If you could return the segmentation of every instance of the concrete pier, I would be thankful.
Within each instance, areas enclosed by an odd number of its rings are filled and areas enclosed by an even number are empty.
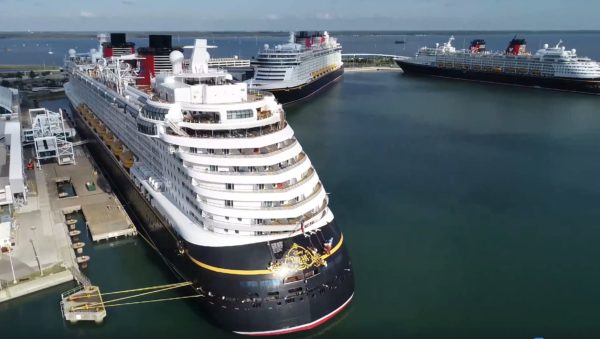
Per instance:
[[[120,202],[113,193],[108,183],[98,170],[94,168],[92,161],[81,148],[75,148],[75,157],[77,165],[73,166],[60,166],[54,163],[41,165],[52,183],[58,179],[63,180],[67,177],[73,186],[76,196],[63,198],[55,199],[56,208],[66,214],[81,210],[84,216],[91,235],[94,242],[128,236],[133,236],[137,234],[133,223],[128,216]],[[58,197],[58,190],[55,183],[47,187],[52,196]],[[88,187],[93,187],[93,190],[88,190]]]
[[[100,290],[97,286],[81,286],[66,292],[61,295],[61,309],[64,319],[72,323],[76,323],[80,321],[93,321],[100,324],[106,316],[106,312],[101,295]]]
[[[86,153],[82,147],[75,147],[75,164],[60,166],[53,161],[34,168],[25,170],[25,180],[28,191],[27,201],[15,208],[12,214],[14,225],[11,230],[11,238],[15,240],[11,251],[6,253],[0,252],[0,303],[20,296],[70,281],[74,279],[87,286],[91,284],[80,271],[73,244],[80,239],[73,240],[69,234],[69,222],[64,215],[80,209],[87,221],[87,225],[93,241],[97,241],[124,236],[136,235],[137,231],[107,182],[93,165],[93,161]],[[74,196],[59,197],[57,181],[68,180],[72,185],[75,192]],[[32,148],[24,148],[22,155],[23,162],[27,163],[35,156]],[[31,125],[26,114],[20,114],[22,126]],[[82,251],[80,257],[88,257],[81,267],[85,266],[91,258],[86,255],[85,247],[79,246]],[[80,229],[80,233],[88,232],[86,229]]]

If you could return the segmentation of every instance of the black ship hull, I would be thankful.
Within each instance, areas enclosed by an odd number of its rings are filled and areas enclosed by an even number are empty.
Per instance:
[[[532,87],[584,93],[591,94],[600,94],[600,79],[580,80],[565,78],[536,76],[528,75],[481,71],[462,69],[443,68],[419,64],[401,60],[396,60],[396,62],[406,74],[413,75],[420,75],[459,79],[484,82],[518,85]]]
[[[158,251],[168,266],[181,280],[193,282],[193,291],[205,296],[197,299],[204,312],[217,325],[226,330],[249,335],[276,335],[311,329],[327,321],[345,308],[353,297],[354,289],[352,265],[341,232],[333,220],[318,232],[275,241],[228,247],[205,247],[186,242],[152,206],[147,200],[148,193],[139,189],[130,175],[82,118],[71,106],[78,131],[83,138],[96,141],[86,145],[121,200],[141,231]],[[291,251],[300,256],[288,258],[293,262],[308,264],[299,271],[268,270],[269,265],[277,261],[286,261]],[[310,263],[300,260],[303,255],[316,259],[325,258],[320,264],[318,259]],[[330,248],[326,242],[332,239]]]
[[[294,87],[264,90],[272,93],[281,104],[290,104],[307,98],[326,88],[342,76],[344,72],[343,66],[309,83]]]

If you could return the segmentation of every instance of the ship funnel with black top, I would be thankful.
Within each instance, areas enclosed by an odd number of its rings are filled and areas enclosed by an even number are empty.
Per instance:
[[[131,42],[126,42],[126,33],[110,33],[110,41],[106,41],[106,35],[102,34],[98,37],[102,47],[102,56],[106,58],[112,57],[116,57],[124,55],[135,54],[135,44]]]
[[[316,32],[300,31],[294,34],[295,42],[299,44],[303,44],[306,48],[310,48],[314,45],[325,44],[328,37],[327,32],[315,31]]]
[[[486,49],[485,41],[482,39],[474,39],[476,40],[472,40],[470,46],[470,52],[473,53],[477,53],[484,52]]]
[[[149,46],[147,47],[138,48],[138,54],[142,59],[140,65],[140,77],[137,81],[138,86],[147,86],[151,85],[152,79],[158,72],[169,72],[173,71],[170,55],[173,50],[180,50],[180,48],[173,48],[171,35],[149,35]]]
[[[515,36],[510,42],[506,50],[506,54],[513,55],[520,55],[525,53],[526,51],[526,40],[524,39],[517,39]]]

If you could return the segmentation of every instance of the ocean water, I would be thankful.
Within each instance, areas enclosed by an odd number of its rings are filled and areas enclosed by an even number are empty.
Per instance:
[[[293,338],[351,338],[360,337],[397,338],[600,338],[597,306],[600,302],[600,245],[600,210],[597,206],[600,199],[600,118],[597,96],[525,88],[405,76],[397,73],[346,73],[340,81],[312,100],[286,108],[287,117],[330,195],[331,207],[345,236],[355,268],[356,294],[350,308],[327,325],[313,332],[289,336]],[[132,337],[229,338],[238,337],[209,325],[191,300],[113,308],[102,325],[68,325],[62,321],[58,305],[60,293],[71,286],[64,285],[0,305],[0,327],[3,337]],[[86,248],[92,256],[89,277],[106,291],[174,282],[174,277],[141,238]],[[588,47],[587,56],[600,55],[596,34],[544,34],[542,41],[560,38],[580,51]],[[365,51],[386,38],[393,42],[398,37],[348,37],[357,40],[356,51]],[[513,36],[501,33],[486,36],[489,45],[509,40]],[[64,100],[40,103],[53,108],[67,106]],[[246,38],[243,50],[254,48],[254,38]],[[448,37],[441,34],[436,37],[412,37],[441,41]]]

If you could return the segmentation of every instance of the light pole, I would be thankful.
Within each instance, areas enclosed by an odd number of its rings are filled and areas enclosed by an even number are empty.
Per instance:
[[[11,253],[12,251],[12,247],[11,250],[8,251],[8,253],[11,269],[13,277],[13,284],[16,284],[17,282],[16,278],[13,264],[12,259]]]
[[[37,233],[35,232],[36,228],[36,226],[32,226],[30,230],[34,231],[31,238],[30,237],[30,242],[32,246],[33,250],[38,266],[40,273],[41,276],[43,276],[43,272],[41,266],[38,254],[34,244],[34,240],[33,239]]]

